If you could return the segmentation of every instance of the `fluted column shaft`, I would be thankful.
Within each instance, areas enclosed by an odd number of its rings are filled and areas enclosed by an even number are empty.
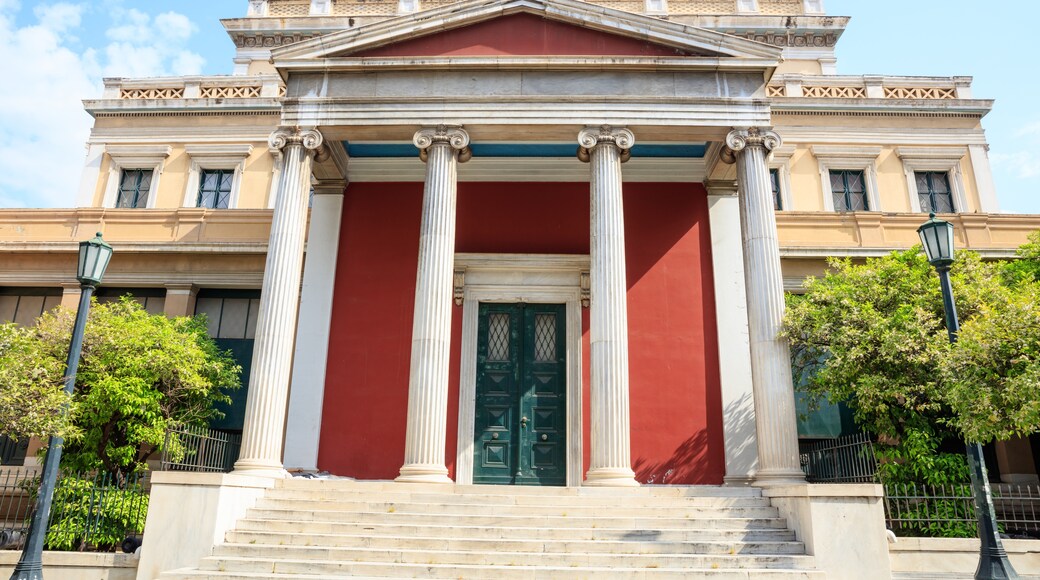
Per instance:
[[[600,128],[583,130],[579,135],[579,158],[590,162],[591,239],[590,298],[591,396],[591,463],[584,485],[597,486],[638,486],[631,466],[627,305],[627,288],[621,165],[634,141],[634,135],[626,129]]]
[[[779,247],[767,158],[768,152],[782,144],[779,135],[770,131],[752,129],[732,131],[727,137],[727,161],[735,158],[740,197],[740,208],[744,256],[754,402],[759,453],[759,467],[754,479],[757,485],[804,482],[804,474],[800,468],[795,403],[788,341],[779,337],[785,306]]]
[[[323,152],[323,139],[319,131],[281,128],[271,134],[270,149],[281,152],[283,160],[268,245],[244,423],[242,445],[235,471],[256,475],[283,476],[282,447],[302,267],[312,160],[312,155]]]
[[[396,481],[450,483],[445,462],[448,392],[448,378],[453,290],[457,176],[457,163],[468,159],[468,136],[463,129],[440,127],[436,129],[424,129],[415,134],[414,141],[426,163],[426,169],[421,222],[412,339],[404,464]]]

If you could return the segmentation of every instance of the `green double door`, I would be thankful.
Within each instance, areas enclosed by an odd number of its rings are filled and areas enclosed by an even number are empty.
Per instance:
[[[474,460],[474,483],[481,484],[547,485],[566,486],[566,346],[565,305],[481,303],[479,308]]]

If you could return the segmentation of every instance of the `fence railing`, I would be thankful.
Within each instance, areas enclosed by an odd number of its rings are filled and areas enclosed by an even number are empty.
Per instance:
[[[81,550],[112,551],[123,545],[127,539],[139,539],[143,532],[148,506],[149,473],[117,476],[107,473],[93,474],[63,473],[59,476],[54,493],[45,548],[51,550]],[[0,472],[0,548],[20,549],[27,535],[39,485],[40,471],[33,469],[19,469]]]
[[[801,465],[810,483],[842,483],[875,482],[877,474],[877,464],[872,440],[868,434],[862,433],[805,445],[801,451]]]
[[[212,472],[230,472],[238,456],[241,444],[241,435],[199,427],[186,427],[167,432],[164,446],[160,457],[162,470],[173,471]]]
[[[967,484],[932,486],[909,484],[890,484],[885,486],[885,509],[888,526],[899,536],[952,537],[975,537],[977,533],[977,524],[972,487]],[[1015,537],[1040,538],[1040,485],[1028,485],[992,484],[992,491],[994,507],[1000,532]]]

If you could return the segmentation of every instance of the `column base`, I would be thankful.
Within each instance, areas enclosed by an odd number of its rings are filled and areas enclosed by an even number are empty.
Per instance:
[[[758,487],[765,487],[785,485],[806,484],[805,473],[799,469],[795,470],[761,470],[755,473],[754,480],[754,485]]]
[[[400,474],[395,480],[396,482],[409,483],[431,483],[450,484],[454,483],[448,476],[448,472],[447,468],[443,466],[423,464],[412,464],[401,467]]]
[[[739,476],[724,476],[724,485],[737,487],[744,486],[751,486],[754,482],[754,477],[747,475],[743,475]]]
[[[625,468],[598,468],[596,469],[590,469],[586,475],[586,479],[581,485],[591,487],[638,487],[641,485],[635,479],[635,474],[631,469]]]
[[[252,459],[241,459],[234,464],[234,468],[231,474],[258,477],[264,477],[276,479],[285,479],[293,477],[280,463],[275,463]]]

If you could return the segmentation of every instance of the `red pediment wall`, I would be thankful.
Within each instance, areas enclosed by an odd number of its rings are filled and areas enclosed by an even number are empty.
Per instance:
[[[633,38],[589,29],[574,25],[546,19],[535,14],[513,14],[466,26],[399,42],[351,54],[355,57],[441,56],[688,56],[690,52]]]

